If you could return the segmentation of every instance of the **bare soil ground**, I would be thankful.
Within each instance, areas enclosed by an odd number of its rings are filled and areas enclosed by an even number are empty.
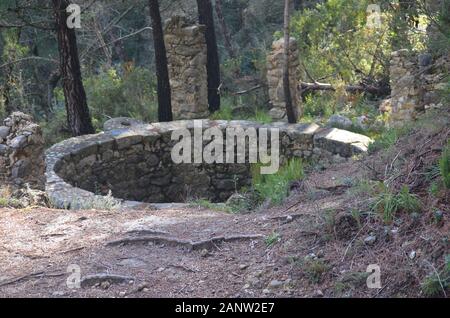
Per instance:
[[[35,208],[22,210],[0,209],[0,296],[7,297],[352,297],[421,296],[420,284],[427,271],[421,262],[428,260],[433,264],[447,249],[443,239],[449,232],[448,226],[439,228],[415,224],[415,233],[411,232],[411,224],[405,222],[391,235],[391,228],[385,229],[370,218],[358,227],[339,221],[339,213],[348,211],[349,200],[354,200],[348,193],[345,179],[362,177],[366,170],[358,162],[333,166],[324,172],[314,172],[296,188],[283,206],[245,214],[232,214],[192,208],[152,211],[67,211]],[[97,274],[120,275],[117,282],[113,277],[101,276],[91,281],[84,281],[82,288],[69,289],[67,285],[68,267],[73,264],[80,266],[82,279]],[[383,289],[368,289],[366,285],[366,269],[369,264],[380,264]],[[377,241],[370,245],[363,242],[369,233],[376,235]],[[215,240],[199,245],[194,244],[214,237],[228,238],[228,241]],[[121,244],[107,244],[125,238],[130,240]],[[410,258],[411,250],[418,256]]]

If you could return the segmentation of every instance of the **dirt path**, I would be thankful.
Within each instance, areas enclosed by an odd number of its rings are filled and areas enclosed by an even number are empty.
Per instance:
[[[306,188],[329,189],[312,192],[303,187],[295,191],[283,206],[243,215],[235,215],[195,208],[152,211],[123,211],[119,212],[50,210],[44,209],[16,210],[0,210],[0,296],[7,297],[272,297],[373,296],[381,292],[367,289],[342,293],[336,291],[336,278],[347,272],[365,271],[367,263],[379,261],[377,253],[364,247],[349,251],[349,241],[333,241],[325,230],[326,224],[325,210],[340,210],[346,198],[340,188],[345,178],[356,175],[357,165],[347,164],[309,175]],[[83,279],[82,288],[68,289],[67,280],[71,276],[67,271],[72,264],[80,268]],[[312,275],[307,268],[298,266],[298,261],[310,256],[312,260]],[[122,239],[127,239],[126,244],[107,244]],[[355,234],[354,240],[371,228],[367,228]],[[119,275],[93,277],[88,275]],[[325,266],[331,258],[334,264]]]

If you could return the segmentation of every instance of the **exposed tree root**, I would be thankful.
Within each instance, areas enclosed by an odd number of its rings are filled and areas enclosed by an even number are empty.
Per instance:
[[[233,242],[247,240],[253,240],[262,238],[265,236],[258,234],[253,235],[241,235],[222,237],[216,237],[209,239],[195,242],[182,240],[171,238],[156,236],[135,237],[122,239],[113,241],[107,243],[106,246],[116,246],[134,244],[140,244],[151,243],[160,245],[173,246],[177,246],[186,248],[191,251],[195,250],[212,249],[216,248],[220,244],[226,242]]]
[[[108,274],[95,274],[93,275],[88,275],[84,277],[81,281],[81,287],[83,288],[95,286],[96,284],[100,284],[103,282],[108,282],[112,284],[124,284],[134,280],[132,277],[118,275]]]

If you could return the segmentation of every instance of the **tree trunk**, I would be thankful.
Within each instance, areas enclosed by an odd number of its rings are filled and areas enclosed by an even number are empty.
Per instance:
[[[173,120],[171,101],[171,92],[169,78],[168,65],[161,18],[159,4],[158,0],[149,0],[149,6],[151,19],[155,54],[155,59],[157,79],[158,103],[158,117],[160,122],[167,122]]]
[[[224,43],[229,55],[231,58],[235,58],[236,54],[232,44],[230,33],[225,20],[222,9],[222,1],[220,0],[216,0],[216,7],[215,5],[217,15],[219,20],[219,26],[220,24],[222,34],[224,38]]]
[[[208,98],[209,110],[213,112],[220,110],[220,95],[219,88],[221,83],[220,76],[220,69],[217,42],[216,38],[211,0],[197,0],[199,23],[205,25],[206,29],[205,35],[207,47],[207,67],[208,89]]]
[[[77,136],[94,133],[95,131],[93,127],[87,103],[86,94],[83,86],[75,31],[76,30],[67,28],[67,20],[68,16],[66,12],[69,1],[65,0],[52,0],[56,22],[57,37],[59,48],[61,73],[63,80],[63,86],[67,115],[68,124],[73,136]]]
[[[292,124],[297,122],[297,120],[294,109],[290,87],[289,63],[290,25],[290,8],[291,0],[285,0],[284,21],[284,52],[283,75],[283,83],[284,93],[288,122]]]

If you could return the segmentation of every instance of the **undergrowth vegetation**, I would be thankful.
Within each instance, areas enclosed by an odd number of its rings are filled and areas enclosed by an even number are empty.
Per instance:
[[[275,205],[280,203],[288,196],[291,183],[298,180],[302,179],[304,175],[303,161],[299,159],[290,159],[286,165],[282,166],[278,172],[274,174],[264,175],[260,174],[260,165],[254,165],[252,168],[252,181],[254,189],[258,192],[261,197]]]

